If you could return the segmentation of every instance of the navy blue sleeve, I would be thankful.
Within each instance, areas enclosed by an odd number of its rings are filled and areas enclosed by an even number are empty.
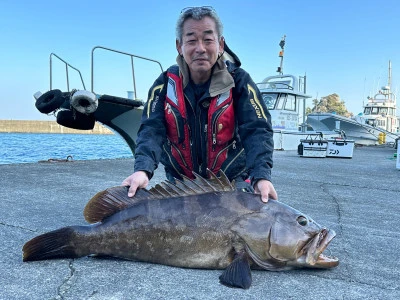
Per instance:
[[[239,133],[246,155],[246,163],[252,183],[260,179],[264,179],[271,180],[271,170],[273,166],[273,133],[270,114],[262,99],[260,92],[258,88],[251,78],[249,74],[242,69],[237,69],[234,76],[235,80],[234,98],[236,109],[235,111],[238,122]]]
[[[162,152],[162,148],[166,138],[166,133],[164,109],[166,89],[165,79],[166,77],[164,72],[154,83],[152,87],[150,88],[147,101],[144,107],[141,121],[141,125],[139,129],[136,144],[135,154],[134,171],[145,171],[152,177],[154,171],[158,166]]]

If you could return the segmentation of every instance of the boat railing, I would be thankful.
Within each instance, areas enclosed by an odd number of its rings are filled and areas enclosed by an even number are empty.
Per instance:
[[[378,93],[373,97],[367,97],[369,103],[384,103],[382,102],[391,103],[396,103],[396,95],[393,93]]]
[[[50,90],[52,90],[53,80],[53,60],[52,62],[53,57],[54,57],[61,61],[65,66],[66,72],[67,88],[68,92],[70,91],[69,84],[69,68],[73,69],[73,70],[77,71],[80,77],[83,88],[86,90],[83,78],[81,72],[76,68],[71,65],[63,59],[56,54],[55,53],[51,53],[50,56],[49,61],[50,59]]]
[[[132,78],[133,86],[134,99],[137,99],[136,90],[136,84],[134,66],[134,58],[142,59],[148,61],[153,62],[159,65],[162,73],[163,69],[161,64],[159,61],[141,56],[121,51],[101,46],[96,46],[92,49],[91,60],[91,92],[94,93],[94,53],[96,49],[100,49],[131,57],[130,58],[131,62]]]
[[[300,76],[298,79],[296,76],[289,74],[282,74],[284,75],[279,75],[266,77],[263,81],[257,84],[258,88],[265,91],[270,92],[276,91],[279,92],[285,92],[295,94],[304,98],[310,98],[311,96],[306,95],[306,76]]]
[[[276,81],[278,82],[270,82],[264,83],[266,82],[257,83],[258,88],[261,90],[294,90],[292,85],[289,84],[284,82],[280,82]]]

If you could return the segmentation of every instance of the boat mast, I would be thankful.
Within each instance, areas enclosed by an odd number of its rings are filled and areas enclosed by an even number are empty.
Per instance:
[[[281,40],[279,44],[280,48],[281,46],[281,51],[279,53],[279,57],[281,58],[280,62],[280,66],[277,68],[277,72],[281,75],[283,75],[283,61],[284,51],[285,41],[286,35],[284,35]]]
[[[390,100],[394,100],[392,99],[391,98],[391,84],[392,78],[391,69],[391,61],[389,60],[388,77],[388,85],[382,87],[382,93],[385,97],[385,99]]]

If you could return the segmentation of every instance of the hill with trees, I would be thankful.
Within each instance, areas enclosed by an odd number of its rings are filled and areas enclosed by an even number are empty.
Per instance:
[[[353,113],[349,112],[347,109],[343,100],[341,100],[339,95],[334,93],[330,95],[320,98],[320,100],[316,99],[313,99],[313,108],[307,107],[306,112],[306,114],[320,112],[335,113],[342,116],[348,117],[352,117]]]

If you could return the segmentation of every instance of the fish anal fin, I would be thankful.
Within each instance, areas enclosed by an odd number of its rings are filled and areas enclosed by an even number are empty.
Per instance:
[[[104,219],[120,211],[133,205],[141,200],[155,198],[155,196],[145,189],[138,189],[134,197],[128,197],[128,187],[124,186],[115,186],[117,187],[112,187],[98,193],[94,196],[90,200],[85,207],[83,213],[85,218],[87,222],[92,223],[100,222]]]
[[[237,253],[234,259],[230,265],[226,268],[219,278],[221,284],[231,287],[247,289],[251,286],[252,282],[251,270],[247,254],[243,250],[242,252]]]

